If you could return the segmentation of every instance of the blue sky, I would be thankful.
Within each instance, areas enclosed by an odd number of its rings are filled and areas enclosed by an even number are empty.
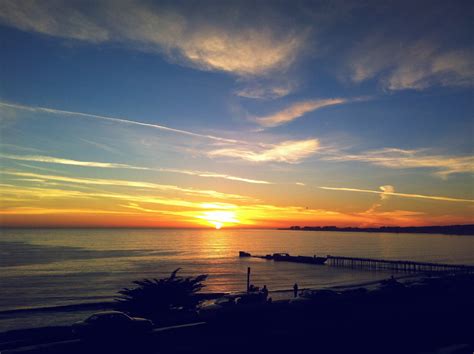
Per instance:
[[[71,225],[83,225],[82,214],[116,214],[128,220],[126,225],[194,225],[195,219],[236,226],[282,226],[281,214],[288,222],[354,224],[411,224],[472,222],[473,108],[474,58],[471,21],[474,7],[470,1],[381,2],[377,1],[283,1],[279,2],[109,1],[87,2],[2,0],[0,18],[1,67],[0,110],[2,183],[5,187],[2,213],[5,225],[16,225],[26,218],[31,225],[50,224],[66,213]],[[155,186],[127,187],[116,179],[177,187],[169,189]],[[139,199],[137,188],[152,188],[156,201]],[[179,206],[155,202],[163,199],[196,203]],[[85,187],[94,188],[87,196],[71,193]],[[67,180],[64,176],[75,176],[83,180]],[[100,225],[99,217],[91,224]]]

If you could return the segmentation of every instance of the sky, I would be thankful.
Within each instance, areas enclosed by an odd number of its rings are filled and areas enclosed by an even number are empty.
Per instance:
[[[474,59],[473,25],[474,5],[472,1],[121,1],[0,0],[0,225],[11,227],[256,227],[323,226],[440,225],[473,223],[474,205],[473,111]]]

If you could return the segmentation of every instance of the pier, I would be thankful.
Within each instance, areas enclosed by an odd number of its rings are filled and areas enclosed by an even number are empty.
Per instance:
[[[298,263],[317,264],[321,265],[326,264],[333,267],[340,267],[376,270],[390,270],[400,272],[423,272],[427,273],[444,272],[467,273],[474,273],[474,266],[468,265],[437,263],[397,260],[391,260],[355,257],[334,256],[328,255],[325,257],[319,257],[291,256],[286,253],[276,253],[272,255],[252,255],[244,251],[239,251],[239,258],[251,257],[277,261],[282,261]]]
[[[335,256],[327,255],[327,264],[331,266],[342,267],[372,269],[376,270],[377,269],[391,270],[403,272],[455,272],[474,273],[474,266],[454,264],[435,263],[399,260],[389,260],[353,257]]]

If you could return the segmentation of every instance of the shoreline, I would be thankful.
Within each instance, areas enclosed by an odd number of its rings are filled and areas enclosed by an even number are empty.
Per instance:
[[[331,349],[334,344],[334,339],[342,334],[355,337],[376,331],[378,336],[382,336],[379,345],[390,339],[392,331],[386,329],[397,328],[401,325],[410,327],[405,334],[416,333],[415,339],[422,344],[426,342],[426,338],[431,338],[433,330],[439,330],[438,322],[454,324],[454,319],[458,319],[460,309],[464,311],[460,324],[456,322],[456,332],[452,326],[445,326],[441,333],[454,344],[462,343],[468,345],[465,339],[471,317],[470,312],[465,310],[471,308],[474,289],[473,285],[474,275],[450,273],[434,277],[422,274],[397,277],[402,284],[395,285],[385,284],[365,292],[353,292],[354,288],[360,288],[380,284],[380,281],[349,284],[345,286],[333,287],[335,297],[294,302],[282,301],[274,301],[270,307],[264,306],[254,309],[253,318],[260,318],[268,325],[262,329],[260,320],[254,323],[248,320],[248,312],[244,307],[234,313],[233,317],[223,318],[221,322],[206,324],[212,339],[219,328],[225,328],[224,334],[231,335],[249,326],[256,326],[258,335],[265,329],[271,338],[279,338],[283,335],[291,339],[291,343],[310,343],[314,330],[326,333],[320,339],[328,338],[324,345]],[[24,347],[77,339],[72,333],[70,325],[58,325],[5,331],[0,333],[0,351]],[[265,349],[269,342],[262,339],[261,343]],[[407,310],[410,314],[410,321],[406,322]],[[194,334],[200,338],[201,334],[198,329]],[[272,293],[287,292],[289,290],[278,290]],[[170,341],[172,348],[176,345],[176,341]],[[421,329],[424,338],[418,338]],[[292,324],[296,322],[301,324],[296,327]],[[172,325],[178,325],[189,322],[181,322]],[[367,331],[366,325],[372,330]],[[276,332],[272,332],[275,325]],[[380,348],[377,344],[374,349]]]
[[[18,308],[14,309],[0,310],[0,317],[6,315],[51,312],[71,312],[98,309],[108,309],[112,308],[114,301],[112,296],[109,301],[105,301],[89,302],[50,306],[43,306],[28,308]],[[376,280],[329,286],[313,287],[304,287],[298,289],[300,290],[318,290],[322,289],[339,290],[349,289],[379,284],[383,279],[379,280]],[[214,299],[235,292],[209,292],[197,294],[204,300]],[[269,294],[293,293],[293,289],[291,288],[284,289],[270,290]],[[419,274],[415,275],[411,274],[412,275],[395,276],[396,280],[408,278],[424,278]]]
[[[67,314],[73,315],[90,312],[91,313],[109,310],[113,309],[114,301],[105,301],[64,305],[15,309],[0,311],[0,320],[8,320],[8,317],[34,315],[52,315],[56,313]],[[373,290],[385,279],[389,279],[386,276],[384,279],[324,287],[304,287],[299,289],[299,291],[308,290],[319,290],[324,289],[336,291],[343,291],[358,288],[367,288],[367,290]],[[0,331],[0,338],[10,334],[27,333],[34,331],[45,331],[49,328],[61,328],[68,327],[68,325],[54,324],[38,327],[26,327],[10,329],[4,331]],[[274,300],[284,301],[293,298],[293,289],[289,288],[269,291],[269,296],[274,298]],[[201,294],[202,300],[211,300],[231,293],[233,292],[215,292],[213,293],[205,293]],[[413,274],[394,277],[398,280],[411,279],[421,280],[427,277],[420,274]]]

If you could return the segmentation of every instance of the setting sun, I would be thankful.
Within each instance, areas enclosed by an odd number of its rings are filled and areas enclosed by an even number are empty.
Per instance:
[[[206,211],[202,215],[196,216],[200,219],[202,219],[211,224],[217,229],[221,229],[224,226],[231,224],[241,223],[236,217],[236,213],[232,211]]]

